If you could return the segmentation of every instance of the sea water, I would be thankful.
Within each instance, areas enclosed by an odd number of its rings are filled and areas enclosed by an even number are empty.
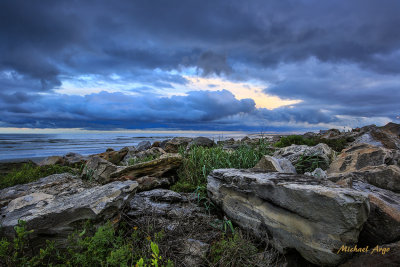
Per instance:
[[[84,155],[89,155],[103,152],[108,148],[112,148],[118,150],[124,147],[137,145],[140,141],[147,141],[154,142],[181,136],[191,137],[202,136],[207,137],[215,141],[224,140],[230,138],[238,138],[243,137],[245,133],[234,132],[228,133],[215,132],[199,133],[194,132],[186,133],[179,132],[175,133],[171,132],[167,133],[123,133],[119,132],[117,133],[107,132],[105,133],[76,133],[54,134],[0,134],[0,160],[26,159],[30,158],[45,157],[55,155],[63,156],[67,153],[72,152],[78,153]]]

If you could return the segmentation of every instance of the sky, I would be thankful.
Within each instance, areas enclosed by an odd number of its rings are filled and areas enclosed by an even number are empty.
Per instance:
[[[332,1],[310,0],[253,0],[249,1],[237,0],[126,1],[118,0],[65,1],[45,0],[38,1],[4,0],[0,2],[0,132],[19,131],[23,129],[66,129],[101,130],[142,129],[281,132],[337,128],[344,129],[372,124],[383,125],[391,121],[400,123],[400,0],[340,0]]]

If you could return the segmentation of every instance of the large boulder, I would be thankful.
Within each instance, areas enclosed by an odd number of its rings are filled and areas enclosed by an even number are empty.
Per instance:
[[[275,247],[284,252],[288,249],[295,249],[306,259],[313,263],[321,265],[336,265],[343,261],[349,255],[336,253],[343,244],[352,245],[357,243],[359,234],[369,214],[369,201],[367,195],[358,191],[339,187],[326,180],[303,175],[276,173],[278,172],[260,173],[249,170],[225,169],[219,169],[213,171],[208,177],[208,183],[207,188],[209,197],[222,209],[229,218],[243,228],[250,230],[260,237],[270,236]]]
[[[362,232],[360,234],[359,240],[362,245],[369,245],[367,246],[378,245],[388,243],[398,240],[400,237],[400,194],[384,189],[377,187],[366,182],[362,173],[356,172],[354,173],[347,173],[336,176],[330,176],[328,179],[343,187],[350,188],[367,194],[370,202],[370,213],[367,221],[364,225]]]
[[[357,176],[359,180],[361,180],[381,188],[393,191],[394,192],[400,193],[400,167],[393,165],[388,166],[383,164],[378,166],[368,166],[361,169],[359,171],[353,172],[353,175]]]
[[[129,150],[127,147],[124,148],[118,151],[115,151],[111,149],[109,149],[105,152],[96,155],[114,164],[117,164],[121,162],[127,154]]]
[[[346,173],[358,171],[365,167],[370,166],[378,166],[383,164],[390,165],[398,165],[400,160],[400,152],[396,150],[388,149],[381,147],[374,146],[369,144],[356,144],[343,150],[335,159],[330,166],[328,170],[328,174],[333,175],[340,173]]]
[[[263,171],[269,172],[294,173],[296,173],[296,169],[295,168],[290,161],[284,158],[280,159],[268,155],[264,155],[260,160],[254,167]]]
[[[64,161],[63,157],[59,156],[50,156],[45,158],[41,161],[40,161],[38,165],[41,166],[58,165],[64,165]]]
[[[71,152],[63,156],[50,156],[46,158],[39,162],[40,167],[41,166],[54,165],[60,165],[74,167],[80,166],[81,164],[85,164],[86,162],[89,158],[80,154]]]
[[[314,156],[320,158],[323,162],[323,167],[327,167],[330,163],[335,154],[335,152],[326,144],[321,143],[315,146],[299,145],[293,145],[286,147],[280,149],[274,152],[273,156],[277,158],[283,158],[288,159],[295,166],[303,156]]]
[[[166,153],[162,148],[158,147],[152,147],[150,149],[138,152],[138,151],[133,152],[130,151],[124,158],[121,163],[126,166],[129,165],[131,165],[131,163],[136,161],[139,160],[147,158],[155,158],[159,157],[164,154],[166,154]]]
[[[111,180],[134,180],[140,177],[146,176],[153,177],[167,177],[174,176],[177,170],[182,162],[182,156],[178,154],[165,154],[160,157],[156,159],[149,161],[136,164],[131,166],[123,167],[113,173],[109,176]]]
[[[82,176],[88,180],[93,180],[102,184],[105,184],[111,181],[110,177],[110,175],[122,167],[119,167],[112,163],[98,156],[92,156],[88,161],[85,166],[82,173]]]
[[[196,137],[188,144],[187,149],[189,149],[194,146],[208,147],[208,148],[212,147],[216,145],[214,141],[208,138],[204,137]]]
[[[400,137],[400,124],[392,123],[394,122],[390,122],[384,126],[380,127],[381,129],[382,130],[386,132],[394,135],[398,137]]]
[[[82,164],[85,164],[89,158],[90,157],[84,156],[82,155],[77,153],[69,152],[63,156],[64,164],[64,165],[74,167],[74,166],[78,166]]]
[[[182,157],[178,154],[165,154],[157,159],[145,162],[138,163],[130,166],[118,166],[101,158],[96,156],[91,158],[87,163],[81,176],[87,179],[95,181],[99,183],[104,184],[114,181],[129,180],[135,180],[139,183],[137,191],[148,190],[158,187],[165,187],[170,185],[176,181],[176,171],[182,162]]]
[[[163,146],[160,146],[168,153],[177,153],[179,152],[179,148],[182,147],[185,149],[186,149],[187,145],[193,140],[192,138],[184,137],[176,137],[172,139],[167,141]]]
[[[389,123],[382,127],[378,127],[374,125],[365,126],[361,128],[359,134],[354,143],[354,144],[363,143],[367,143],[376,146],[378,146],[390,149],[400,149],[400,138],[399,133],[400,125],[393,123]]]
[[[140,152],[140,151],[144,151],[151,148],[151,143],[148,141],[141,141],[141,143],[140,141],[136,147],[136,150]]]
[[[102,186],[89,183],[81,180],[76,177],[66,173],[67,174],[57,174],[42,178],[35,182],[27,184],[19,185],[0,190],[0,201],[1,205],[0,214],[0,223],[2,226],[2,235],[13,238],[15,235],[14,227],[18,224],[18,220],[22,220],[26,222],[26,226],[28,230],[35,230],[31,236],[34,244],[40,244],[47,239],[62,241],[66,239],[68,235],[72,233],[76,226],[87,220],[91,220],[95,223],[101,223],[105,221],[110,220],[117,222],[120,215],[120,209],[128,202],[135,191],[139,183],[133,181],[115,182]]]
[[[367,193],[370,203],[371,211],[367,221],[364,226],[360,236],[360,242],[367,245],[379,245],[396,241],[400,239],[400,194],[395,193],[388,190],[382,189],[366,183],[353,179],[352,188],[361,192]]]
[[[163,216],[167,218],[172,218],[195,217],[198,215],[195,215],[203,210],[194,202],[193,195],[183,193],[179,193],[165,189],[153,189],[153,190],[137,193],[130,202],[128,215],[133,217],[152,216]]]

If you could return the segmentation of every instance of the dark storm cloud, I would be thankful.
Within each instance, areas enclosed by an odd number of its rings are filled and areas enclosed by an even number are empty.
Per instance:
[[[379,71],[399,72],[400,68],[397,57],[385,57],[399,50],[400,37],[398,33],[400,2],[396,1],[301,1],[115,1],[20,1],[4,1],[0,3],[1,31],[1,68],[17,71],[22,74],[41,80],[45,89],[59,84],[59,74],[69,67],[71,72],[105,72],[111,68],[115,69],[130,67],[177,69],[180,64],[189,64],[203,69],[206,73],[213,72],[219,73],[231,70],[226,60],[236,61],[268,66],[281,62],[304,60],[312,55],[323,61],[347,61],[356,62]]]
[[[0,80],[2,121],[11,125],[56,125],[61,120],[70,121],[69,127],[73,127],[73,122],[105,125],[115,118],[141,116],[158,123],[172,123],[202,121],[217,121],[222,124],[232,122],[228,117],[238,113],[246,113],[256,120],[305,122],[310,123],[332,123],[338,120],[336,115],[361,116],[384,116],[390,118],[399,113],[399,83],[386,84],[385,79],[396,80],[400,71],[400,15],[400,2],[395,0],[321,1],[317,0],[241,1],[237,0],[221,1],[204,0],[200,1],[105,1],[55,1],[51,0],[35,1],[0,1]],[[173,84],[185,84],[189,82],[178,73],[185,67],[196,67],[201,75],[221,75],[228,79],[250,80],[256,78],[272,85],[265,92],[285,98],[302,100],[302,104],[289,108],[282,108],[271,111],[250,109],[250,102],[240,101],[238,110],[232,105],[217,106],[217,100],[208,98],[207,94],[191,93],[184,97],[158,98],[152,102],[149,87],[164,88],[173,91]],[[142,104],[128,97],[134,105],[142,107],[131,114],[117,104],[108,112],[91,112],[105,106],[82,97],[57,95],[50,92],[66,81],[72,81],[83,75],[94,75],[100,80],[108,80],[111,74],[118,74],[123,82],[137,82],[145,85],[130,90],[147,95]],[[289,73],[282,79],[280,73],[285,64],[295,64],[297,73]],[[311,58],[321,63],[313,66],[303,76],[302,64]],[[335,67],[352,71],[355,81],[345,73],[336,73]],[[165,108],[158,118],[153,112],[155,103]],[[29,101],[21,96],[30,98],[39,90],[53,95],[36,95],[35,101]],[[332,67],[320,77],[319,68],[324,64]],[[197,103],[210,107],[209,111],[194,107]],[[364,81],[368,78],[376,79],[375,83]],[[171,107],[178,104],[182,107],[178,110]],[[94,107],[84,107],[85,101]],[[22,108],[21,103],[30,104]],[[344,68],[347,63],[352,68]],[[179,74],[170,74],[172,70]],[[275,78],[270,72],[276,72]],[[226,97],[221,93],[217,97]]]
[[[252,113],[255,109],[255,104],[253,100],[249,99],[237,100],[230,91],[224,90],[220,91],[191,91],[186,96],[156,97],[151,95],[133,96],[120,93],[110,93],[104,92],[83,96],[51,95],[44,96],[37,99],[33,99],[25,95],[15,95],[1,96],[6,100],[0,106],[0,115],[8,126],[22,126],[26,125],[43,128],[48,127],[86,127],[85,123],[91,124],[97,121],[99,125],[109,126],[114,123],[124,128],[144,128],[149,122],[174,125],[185,124],[193,125],[211,123],[216,120],[242,113]],[[8,98],[13,104],[7,102]],[[18,98],[19,102],[15,103]]]

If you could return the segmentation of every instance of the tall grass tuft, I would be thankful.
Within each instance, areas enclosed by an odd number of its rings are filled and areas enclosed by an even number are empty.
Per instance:
[[[177,184],[171,188],[176,191],[193,192],[199,186],[204,186],[207,181],[207,177],[212,170],[222,168],[236,168],[240,169],[245,168],[251,168],[255,166],[261,158],[262,156],[271,154],[272,152],[268,143],[261,139],[257,145],[242,145],[237,150],[231,151],[224,150],[221,146],[211,148],[197,147],[193,147],[189,152],[180,151],[184,159],[181,167],[178,171],[179,180]]]

